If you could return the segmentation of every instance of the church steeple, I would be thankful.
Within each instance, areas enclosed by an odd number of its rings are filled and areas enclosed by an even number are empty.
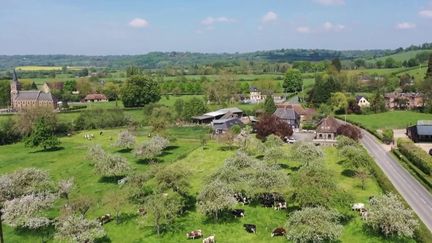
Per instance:
[[[13,71],[13,81],[18,82],[18,79],[15,68]]]
[[[13,71],[12,83],[11,81],[10,87],[10,91],[11,95],[10,94],[11,101],[11,105],[14,109],[15,105],[15,100],[18,95],[21,88],[21,86],[18,79],[15,69]]]

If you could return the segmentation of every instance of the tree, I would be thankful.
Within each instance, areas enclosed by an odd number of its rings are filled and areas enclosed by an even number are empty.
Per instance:
[[[64,198],[69,199],[69,195],[73,188],[74,184],[74,179],[72,178],[65,180],[60,180],[58,184],[58,190],[59,196]]]
[[[181,195],[185,195],[190,187],[190,182],[189,184],[188,176],[190,173],[185,167],[175,164],[166,166],[159,170],[155,175],[155,179],[157,184],[160,191],[165,191],[170,189],[180,194]]]
[[[176,117],[179,118],[181,118],[182,114],[183,114],[184,110],[185,103],[183,99],[177,99],[174,104],[174,109],[176,113]]]
[[[329,210],[323,207],[319,207],[313,208],[307,207],[299,211],[295,211],[289,218],[287,224],[287,238],[292,241],[297,242],[331,242],[335,241],[339,238],[342,233],[343,227],[339,221],[340,215],[335,211]]]
[[[131,66],[127,67],[126,71],[126,75],[128,78],[133,76],[142,75],[143,73],[142,69],[136,66]]]
[[[313,144],[309,143],[299,142],[294,145],[292,149],[292,158],[299,161],[300,162],[304,165],[308,165],[318,160],[322,159],[324,155],[321,149]]]
[[[196,97],[194,97],[190,99],[186,101],[185,101],[184,105],[183,112],[182,116],[184,120],[189,121],[191,120],[193,116],[205,114],[203,113],[207,112],[207,107],[203,100]]]
[[[337,188],[334,178],[334,176],[330,170],[326,169],[322,163],[316,162],[310,164],[306,166],[302,166],[292,177],[292,185],[294,189],[295,197],[295,201],[302,207],[314,207],[318,206],[329,207],[336,192]]]
[[[386,110],[386,105],[385,100],[382,94],[378,91],[377,91],[372,98],[371,102],[371,106],[370,106],[372,111],[376,113],[385,112]]]
[[[161,226],[165,225],[169,225],[177,216],[179,212],[182,207],[182,202],[181,197],[177,194],[173,192],[167,193],[158,193],[150,195],[145,198],[145,201],[143,206],[146,210],[148,215],[152,220],[156,231],[159,236],[161,231]]]
[[[428,66],[425,77],[425,80],[428,79],[432,78],[432,54],[430,54],[428,62]]]
[[[77,84],[76,80],[67,80],[66,82],[65,80],[64,87],[64,91],[66,91],[70,93],[77,90],[76,86]]]
[[[119,133],[118,138],[114,146],[119,147],[126,149],[132,149],[135,145],[135,136],[133,136],[130,132],[126,130]]]
[[[113,210],[114,210],[115,214],[116,224],[120,224],[120,215],[122,208],[123,210],[126,203],[127,205],[128,199],[127,195],[125,195],[125,193],[121,191],[112,191],[104,195],[104,199],[103,200],[105,205]]]
[[[95,171],[99,174],[105,177],[118,176],[122,176],[127,175],[130,171],[131,169],[127,159],[124,158],[118,155],[116,155],[106,154],[103,160],[100,160],[96,161],[95,166]]]
[[[36,123],[42,119],[44,119],[44,121],[49,128],[54,131],[54,130],[57,125],[57,117],[56,113],[49,109],[41,107],[37,108],[27,109],[20,113],[16,121],[15,128],[22,136],[26,137],[30,135],[35,127]]]
[[[102,226],[98,221],[94,220],[87,220],[81,215],[77,216],[71,215],[66,217],[65,217],[58,221],[56,225],[56,231],[55,238],[61,240],[65,240],[74,242],[85,243],[90,243],[94,242],[98,239],[103,238],[106,234]]]
[[[271,95],[267,95],[267,96],[264,102],[264,111],[268,114],[273,114],[276,110],[277,108],[274,102],[274,100],[272,96]]]
[[[336,58],[332,60],[331,65],[337,72],[340,72],[342,68],[342,65],[339,58]]]
[[[418,226],[418,222],[415,218],[415,215],[411,209],[406,208],[400,199],[393,193],[389,193],[384,195],[375,197],[372,199],[369,210],[368,219],[366,223],[375,230],[377,230],[384,234],[387,238],[389,236],[408,237],[414,237],[414,232]]]
[[[342,135],[350,138],[356,141],[357,141],[362,138],[361,130],[354,126],[349,124],[344,124],[340,126],[339,126],[337,130],[337,135]]]
[[[10,85],[9,81],[0,81],[0,107],[6,107],[10,105]]]
[[[53,148],[57,147],[60,143],[58,139],[54,134],[54,133],[53,129],[49,125],[44,117],[41,117],[36,123],[35,127],[30,135],[26,140],[25,145],[31,147],[42,147],[45,151],[49,148]]]
[[[289,137],[292,136],[293,132],[292,128],[290,125],[279,118],[273,115],[263,115],[256,124],[255,127],[257,133],[257,137],[260,139],[264,139],[268,136],[272,134],[273,134],[281,138],[281,139],[285,139],[285,137]]]
[[[135,148],[135,155],[143,159],[147,159],[151,161],[154,161],[157,156],[161,154],[164,149],[169,145],[169,140],[160,136],[156,135],[150,140],[143,143],[139,145]]]
[[[292,92],[298,92],[302,91],[303,81],[301,72],[297,69],[289,69],[285,75],[284,81],[283,84],[284,91],[287,93]]]
[[[150,121],[150,125],[152,126],[153,130],[154,131],[158,132],[162,131],[167,128],[170,123],[171,123],[173,119],[172,112],[168,107],[163,106],[161,107],[157,107],[152,110]]]
[[[235,192],[227,185],[218,180],[214,180],[216,181],[211,182],[204,187],[200,193],[197,198],[197,206],[199,211],[203,214],[209,216],[214,217],[215,220],[219,220],[218,219],[219,214],[225,210],[231,209],[237,202],[233,196]]]
[[[91,160],[93,165],[99,161],[103,161],[107,155],[107,154],[103,148],[98,144],[91,146],[88,150],[87,154],[87,158]]]
[[[341,92],[338,92],[331,94],[330,101],[330,105],[331,105],[334,112],[336,112],[341,111],[345,113],[347,110],[348,104],[348,100],[345,94]]]
[[[120,88],[116,83],[112,82],[108,82],[104,85],[103,90],[103,92],[105,96],[106,96],[109,101],[113,101],[118,99],[119,98]]]
[[[123,103],[125,107],[141,107],[147,104],[159,101],[161,97],[160,94],[160,89],[158,83],[149,76],[130,76],[126,81],[121,90],[121,96]]]

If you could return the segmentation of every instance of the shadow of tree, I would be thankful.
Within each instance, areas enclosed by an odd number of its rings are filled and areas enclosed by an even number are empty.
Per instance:
[[[356,171],[350,169],[346,169],[341,172],[341,173],[343,176],[350,177],[354,177],[356,173]]]
[[[217,149],[220,151],[232,151],[237,149],[237,147],[235,146],[222,146]]]
[[[48,152],[52,152],[64,150],[66,148],[59,146],[61,147],[56,147],[45,149],[43,149],[35,151],[29,152],[32,153],[37,153]]]
[[[120,153],[128,153],[132,151],[134,149],[130,148],[123,148],[125,149],[121,149],[116,152]]]
[[[103,183],[108,183],[117,184],[119,180],[125,177],[126,176],[105,176],[101,177],[98,181],[98,182]]]

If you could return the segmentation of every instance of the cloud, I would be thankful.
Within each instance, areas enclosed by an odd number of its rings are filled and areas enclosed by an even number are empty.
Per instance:
[[[300,33],[310,33],[311,31],[311,29],[309,27],[305,26],[300,26],[296,28],[296,31]]]
[[[328,32],[339,32],[344,30],[345,28],[345,26],[341,24],[334,24],[330,22],[326,21],[323,25],[324,30]]]
[[[422,10],[418,12],[419,16],[426,18],[432,18],[432,10]]]
[[[322,5],[330,6],[331,5],[343,5],[345,4],[345,0],[313,0],[316,2]]]
[[[235,19],[226,17],[224,16],[218,17],[214,17],[208,16],[210,17],[207,17],[201,21],[201,24],[204,25],[208,26],[212,25],[216,23],[232,23],[236,21]]]
[[[278,19],[278,15],[274,12],[272,11],[267,12],[261,19],[261,22],[264,23],[268,23],[276,21]]]
[[[147,20],[140,18],[135,18],[129,22],[129,26],[136,28],[145,28],[149,26],[149,22]]]
[[[399,23],[395,26],[397,30],[398,29],[403,30],[412,29],[416,28],[416,24],[407,22],[401,22],[403,23]]]

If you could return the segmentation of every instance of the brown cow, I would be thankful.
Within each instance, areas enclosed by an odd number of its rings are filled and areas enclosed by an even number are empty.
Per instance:
[[[199,228],[199,230],[192,231],[186,234],[187,238],[187,239],[191,239],[202,238],[203,236],[202,232]]]
[[[275,229],[274,229],[271,234],[271,237],[278,236],[282,236],[286,235],[286,230],[284,228],[280,227]]]

